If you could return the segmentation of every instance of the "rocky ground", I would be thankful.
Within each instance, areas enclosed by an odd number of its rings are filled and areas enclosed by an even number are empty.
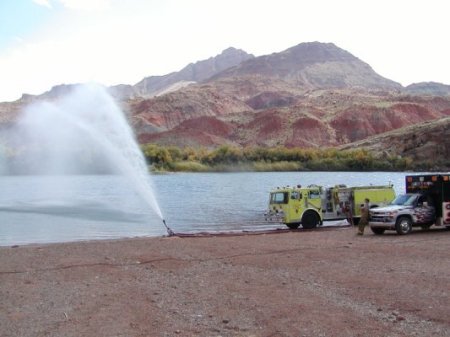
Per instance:
[[[368,233],[362,237],[355,236],[354,229],[348,227],[307,231],[286,231],[270,234],[232,236],[148,238],[0,248],[0,336],[283,336],[450,336],[450,256],[449,252],[450,232],[445,230],[416,231],[406,237],[393,234],[378,236]]]

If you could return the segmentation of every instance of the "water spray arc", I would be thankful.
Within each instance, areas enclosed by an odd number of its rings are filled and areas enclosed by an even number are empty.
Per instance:
[[[100,172],[110,174],[119,174],[125,178],[129,185],[146,203],[162,221],[170,236],[174,235],[173,231],[167,226],[153,191],[152,183],[144,157],[136,141],[132,130],[122,111],[103,86],[93,84],[78,86],[66,96],[55,102],[39,102],[28,107],[21,119],[18,126],[20,134],[21,146],[29,151],[24,157],[24,167],[31,171],[24,173],[58,175],[73,175]]]

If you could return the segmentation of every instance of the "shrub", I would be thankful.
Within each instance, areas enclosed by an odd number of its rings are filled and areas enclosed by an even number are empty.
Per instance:
[[[394,156],[375,157],[372,153],[364,149],[341,151],[335,148],[319,149],[287,148],[280,147],[272,148],[256,147],[240,148],[235,146],[225,145],[212,149],[185,147],[187,148],[167,147],[152,144],[142,145],[142,150],[147,161],[151,166],[153,170],[182,171],[202,172],[209,171],[222,172],[227,171],[293,171],[306,170],[329,171],[356,171],[379,170],[406,170],[420,167],[409,158]],[[422,163],[421,168],[430,168],[430,163]]]

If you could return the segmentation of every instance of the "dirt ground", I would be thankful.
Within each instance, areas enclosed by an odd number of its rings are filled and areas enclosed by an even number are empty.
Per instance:
[[[271,234],[185,238],[176,237],[146,238],[0,248],[0,336],[234,336],[450,336],[450,231],[439,229],[414,232],[406,237],[393,234],[356,236],[353,227],[302,231],[283,231]]]

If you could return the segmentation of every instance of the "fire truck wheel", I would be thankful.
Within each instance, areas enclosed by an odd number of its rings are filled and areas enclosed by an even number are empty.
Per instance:
[[[412,224],[411,220],[407,217],[400,217],[397,221],[395,226],[396,230],[399,235],[404,235],[410,233],[412,229]]]
[[[372,232],[377,235],[381,235],[384,234],[385,230],[385,228],[377,228],[371,227]]]
[[[309,229],[317,227],[319,224],[320,226],[320,217],[313,211],[307,211],[302,217],[302,227],[306,229]]]
[[[285,224],[287,225],[289,229],[297,229],[299,227],[299,223],[288,223],[290,224]]]

